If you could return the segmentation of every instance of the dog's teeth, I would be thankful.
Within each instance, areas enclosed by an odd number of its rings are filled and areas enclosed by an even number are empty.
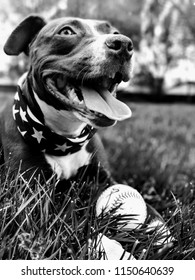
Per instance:
[[[67,92],[67,96],[71,102],[78,105],[79,103],[79,105],[83,105],[84,103],[84,101],[79,99],[76,92],[75,93],[76,89],[74,88],[70,88],[70,86]]]
[[[117,90],[118,84],[117,82],[114,87],[113,92],[115,92]]]
[[[72,101],[77,103],[78,102],[80,101],[78,99],[76,95],[72,100]]]
[[[76,94],[75,93],[74,89],[72,89],[69,93],[70,98],[73,100],[77,98]]]
[[[109,76],[109,78],[114,79],[115,75],[115,73],[110,73]]]
[[[115,76],[115,74],[114,73],[110,73],[109,76],[109,78],[113,79]]]
[[[71,97],[72,101],[72,102],[77,103],[81,104],[80,103],[80,101],[77,96],[74,90],[74,88],[72,92],[71,91],[72,95]]]
[[[74,95],[74,89],[71,89],[69,92],[70,97],[73,97]]]
[[[115,97],[116,97],[116,93],[118,85],[117,83],[116,83],[113,88],[111,94]]]

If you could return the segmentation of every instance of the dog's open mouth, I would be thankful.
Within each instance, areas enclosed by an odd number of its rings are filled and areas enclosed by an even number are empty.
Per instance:
[[[117,121],[119,120],[123,120],[131,116],[131,111],[127,105],[120,101],[116,99],[116,92],[118,84],[122,81],[122,75],[118,71],[116,74],[109,77],[107,76],[99,77],[95,79],[90,79],[80,82],[74,80],[70,78],[65,78],[62,74],[58,74],[53,78],[47,78],[46,82],[48,90],[63,103],[67,105],[71,106],[71,108],[76,110],[89,112],[97,117],[101,118],[106,117],[111,120]]]

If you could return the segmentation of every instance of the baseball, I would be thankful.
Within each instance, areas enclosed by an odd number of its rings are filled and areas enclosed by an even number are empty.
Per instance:
[[[145,222],[147,215],[147,209],[146,204],[143,198],[139,192],[135,189],[127,185],[120,184],[116,184],[106,189],[99,197],[96,204],[96,215],[98,216],[111,213],[111,211],[114,212],[110,215],[117,216],[122,216],[121,221],[117,222],[120,228],[131,230],[138,228]]]

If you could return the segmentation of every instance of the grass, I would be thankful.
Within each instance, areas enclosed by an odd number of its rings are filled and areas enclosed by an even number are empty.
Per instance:
[[[156,233],[148,234],[146,225],[136,231],[128,231],[117,229],[116,220],[106,216],[102,219],[95,217],[95,206],[99,191],[99,187],[96,182],[74,182],[69,190],[65,193],[56,193],[56,182],[54,178],[42,185],[37,179],[33,192],[29,186],[31,182],[25,182],[21,174],[14,178],[1,178],[0,199],[0,259],[99,259],[94,245],[98,234],[103,233],[109,238],[117,240],[129,252],[133,253],[134,257],[144,259],[195,259],[195,205],[194,201],[195,195],[195,121],[195,111],[193,105],[177,105],[129,104],[133,112],[133,117],[112,127],[100,131],[108,156],[113,176],[118,182],[131,185],[140,191],[146,201],[156,209],[162,215],[174,239],[172,246],[154,245],[159,235]]]

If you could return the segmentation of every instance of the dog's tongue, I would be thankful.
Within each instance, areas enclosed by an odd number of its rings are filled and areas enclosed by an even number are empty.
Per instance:
[[[117,120],[123,120],[132,116],[130,115],[132,114],[130,109],[127,105],[113,97],[111,93],[107,90],[100,90],[96,91],[96,90],[89,88],[83,87],[81,88],[85,104],[89,109],[102,114],[106,116],[110,119]]]

